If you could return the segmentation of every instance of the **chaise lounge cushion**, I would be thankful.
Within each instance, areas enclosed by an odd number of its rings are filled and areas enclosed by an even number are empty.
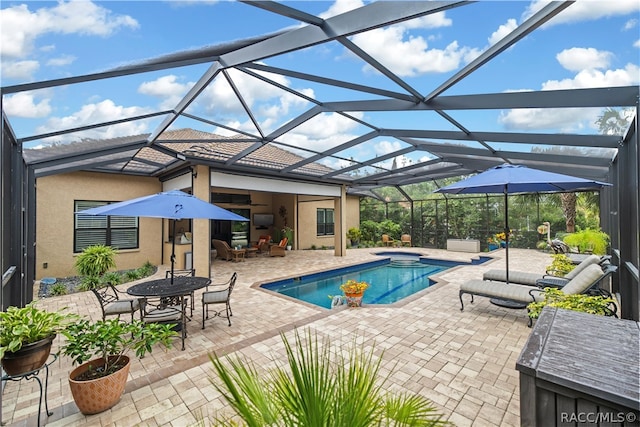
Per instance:
[[[462,295],[466,293],[472,295],[476,295],[524,303],[543,300],[540,287],[530,286],[495,281],[479,280],[472,280],[461,284],[459,294],[462,305]],[[605,275],[602,270],[597,264],[591,264],[586,267],[565,285],[562,289],[565,294],[580,294],[585,292]]]
[[[547,277],[554,277],[556,276],[543,275],[536,273],[517,271],[509,271],[509,283],[522,284],[532,286],[536,286],[537,280]],[[570,272],[560,279],[566,279],[567,282],[575,277],[589,265],[600,263],[600,257],[596,255],[591,255],[586,258]],[[491,280],[495,281],[506,282],[506,270],[489,270],[483,274],[483,280]]]

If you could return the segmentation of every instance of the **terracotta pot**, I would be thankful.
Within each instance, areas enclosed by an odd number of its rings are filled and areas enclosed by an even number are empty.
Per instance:
[[[361,293],[345,293],[347,305],[349,307],[361,307],[362,304],[363,292],[359,292]]]
[[[15,376],[39,369],[45,364],[50,354],[52,343],[56,335],[51,336],[33,343],[23,345],[21,349],[15,352],[6,352],[2,360],[2,365],[4,370],[8,375]]]
[[[111,374],[101,378],[84,381],[78,381],[73,379],[89,370],[90,366],[94,366],[104,364],[103,358],[93,360],[85,363],[74,369],[69,375],[69,383],[74,400],[79,409],[83,414],[87,415],[99,413],[111,408],[119,401],[124,390],[128,377],[130,366],[130,359],[126,356],[121,357],[127,363],[123,368]],[[118,356],[110,356],[108,360],[112,360]]]

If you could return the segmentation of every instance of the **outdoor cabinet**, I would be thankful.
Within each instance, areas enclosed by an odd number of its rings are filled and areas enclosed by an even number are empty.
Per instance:
[[[516,368],[520,373],[520,414],[522,426],[570,426],[583,425],[606,426],[640,426],[640,331],[638,322],[554,308],[546,307],[537,321],[516,363]]]

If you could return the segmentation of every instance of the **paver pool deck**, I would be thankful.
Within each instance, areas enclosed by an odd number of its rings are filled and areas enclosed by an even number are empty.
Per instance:
[[[384,349],[382,371],[394,370],[386,384],[388,390],[416,392],[430,399],[449,421],[458,426],[519,426],[519,385],[516,361],[531,331],[527,326],[526,309],[515,310],[492,305],[487,298],[477,297],[472,305],[465,295],[465,311],[461,313],[458,295],[459,285],[467,280],[481,278],[485,270],[505,267],[504,250],[475,254],[423,248],[405,248],[393,250],[417,253],[433,258],[468,261],[481,255],[495,258],[483,264],[453,268],[434,276],[439,284],[395,304],[357,308],[323,309],[257,288],[258,283],[377,259],[384,248],[348,249],[346,257],[335,257],[333,250],[289,251],[285,257],[255,257],[239,263],[216,260],[212,264],[213,282],[225,281],[235,270],[239,276],[231,300],[233,314],[231,327],[221,317],[207,320],[205,329],[201,330],[200,292],[196,292],[196,307],[193,318],[187,325],[186,349],[182,352],[178,343],[168,351],[158,348],[140,360],[133,358],[126,391],[117,406],[100,414],[85,416],[78,412],[68,387],[68,374],[72,368],[70,358],[62,357],[51,366],[48,391],[49,408],[55,413],[48,417],[42,412],[43,426],[191,426],[204,419],[204,425],[211,425],[219,411],[230,413],[229,407],[209,381],[214,376],[209,357],[214,351],[219,355],[232,354],[250,358],[266,369],[285,360],[280,332],[292,336],[294,329],[308,328],[329,340],[333,346],[351,342],[355,336],[359,342],[373,343],[378,354]],[[35,381],[7,382],[2,398],[2,421],[9,426],[36,426],[39,393]],[[102,318],[98,302],[90,291],[40,300],[39,307],[58,310],[63,307],[96,320]],[[509,252],[510,269],[542,273],[551,260],[550,255],[541,251],[511,248]],[[161,266],[154,277],[163,277],[167,266]],[[63,339],[58,337],[54,344],[54,351]],[[133,284],[129,283],[118,287],[123,290]]]

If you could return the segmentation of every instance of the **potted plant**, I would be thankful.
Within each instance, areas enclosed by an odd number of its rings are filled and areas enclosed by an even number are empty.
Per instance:
[[[282,235],[287,238],[287,250],[291,250],[292,246],[291,244],[293,240],[293,228],[290,227],[286,225],[282,228]]]
[[[347,305],[350,307],[360,307],[362,303],[362,300],[364,292],[370,285],[366,282],[362,281],[357,281],[353,279],[349,279],[339,287],[344,292],[346,299]]]
[[[359,228],[355,227],[352,227],[347,230],[346,236],[351,242],[351,246],[356,247],[357,247],[362,236],[362,233]]]
[[[498,249],[500,244],[498,240],[493,236],[492,236],[487,239],[488,249],[490,251],[496,250]]]
[[[177,335],[171,324],[145,323],[137,319],[130,323],[121,322],[118,318],[93,322],[82,320],[66,328],[62,333],[67,339],[61,350],[62,354],[71,357],[74,363],[81,364],[69,373],[69,382],[74,401],[83,414],[93,414],[101,412],[114,406],[119,400],[124,390],[130,367],[130,360],[126,353],[133,350],[138,358],[143,357],[147,352],[151,352],[154,344],[161,343],[167,348],[171,347],[173,337]]]
[[[78,319],[77,315],[69,313],[53,312],[38,309],[33,301],[22,308],[11,306],[5,311],[0,313],[0,357],[3,368],[6,373],[13,376],[39,369],[45,364],[50,353],[52,343],[56,335]]]
[[[530,303],[527,307],[528,314],[531,319],[537,319],[545,306],[555,307],[570,310],[584,312],[597,315],[616,316],[617,307],[613,299],[597,295],[579,294],[565,294],[561,289],[549,287],[544,289],[544,301]]]

